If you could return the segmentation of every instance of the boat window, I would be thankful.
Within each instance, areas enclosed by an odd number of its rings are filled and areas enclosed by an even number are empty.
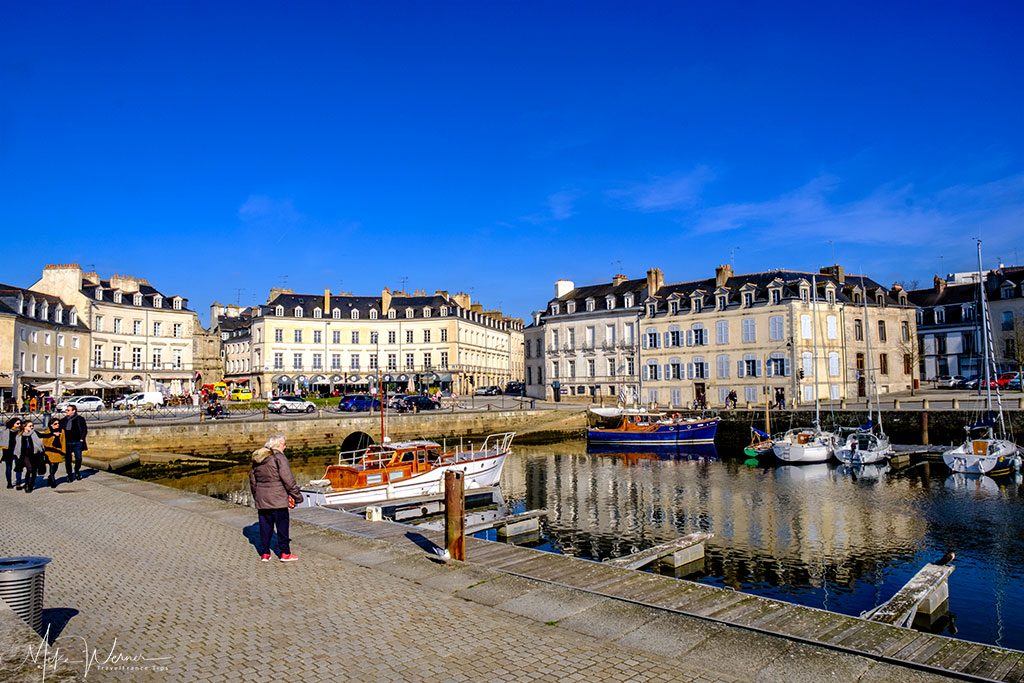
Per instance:
[[[397,471],[393,471],[389,472],[389,481],[394,481],[405,477],[405,473],[402,469]]]
[[[425,462],[426,458],[426,453],[425,449],[417,449],[416,454],[416,460],[420,462]]]
[[[416,453],[412,450],[408,450],[402,454],[401,462],[406,463],[414,461]]]
[[[368,486],[369,485],[379,484],[383,482],[383,477],[382,473],[378,473],[374,474],[367,474],[366,481]]]

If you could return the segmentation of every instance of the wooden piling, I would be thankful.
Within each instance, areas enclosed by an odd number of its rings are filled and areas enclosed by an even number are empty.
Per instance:
[[[926,411],[922,411],[920,419],[921,421],[921,441],[923,445],[929,445],[929,437],[928,430],[929,426],[928,419],[928,414]]]
[[[460,561],[465,561],[465,523],[464,472],[449,469],[445,474],[445,537],[446,547],[451,558]]]

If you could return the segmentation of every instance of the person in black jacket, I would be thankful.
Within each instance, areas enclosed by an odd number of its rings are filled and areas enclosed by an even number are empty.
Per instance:
[[[0,437],[0,461],[2,461],[5,467],[5,473],[7,488],[14,488],[15,484],[12,481],[12,470],[16,470],[16,482],[19,489],[22,487],[22,476],[20,464],[15,468],[14,447],[14,440],[20,431],[22,420],[17,417],[12,417],[5,424],[6,428]]]
[[[20,460],[22,467],[25,471],[24,492],[31,493],[34,489],[37,476],[43,472],[44,450],[43,444],[39,436],[34,430],[34,423],[30,420],[25,420],[20,430],[15,436],[14,447],[14,457]]]
[[[68,481],[81,480],[82,451],[88,448],[86,440],[88,429],[86,421],[83,417],[79,415],[75,406],[69,405],[65,410],[65,416],[61,421],[61,427],[65,433],[66,454],[65,459],[65,467]]]

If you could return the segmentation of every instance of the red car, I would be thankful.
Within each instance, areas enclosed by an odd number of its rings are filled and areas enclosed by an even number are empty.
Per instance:
[[[1005,373],[999,376],[996,380],[996,382],[1000,388],[1020,388],[1021,381],[1019,372],[1012,372],[1010,373]]]

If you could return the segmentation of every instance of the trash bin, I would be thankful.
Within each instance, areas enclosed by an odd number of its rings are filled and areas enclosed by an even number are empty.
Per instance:
[[[42,619],[45,567],[52,559],[43,557],[14,557],[12,558],[0,558],[0,597],[19,617],[25,621],[38,633],[42,636]]]

